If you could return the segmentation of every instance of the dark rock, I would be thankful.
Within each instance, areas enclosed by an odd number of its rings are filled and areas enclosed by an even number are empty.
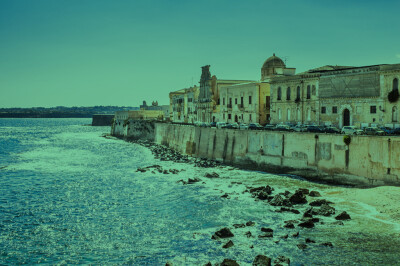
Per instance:
[[[246,221],[246,226],[254,226],[255,224],[256,223],[252,221],[248,221],[247,223]]]
[[[273,229],[269,228],[266,228],[262,227],[261,230],[263,232],[273,232]]]
[[[222,266],[239,266],[239,265],[235,260],[229,259],[224,259],[224,261],[219,265]]]
[[[218,178],[219,176],[220,175],[215,172],[211,172],[213,173],[207,173],[206,172],[205,177],[210,178]]]
[[[252,265],[255,266],[270,266],[271,264],[271,259],[268,257],[264,255],[257,255],[253,261]]]
[[[292,208],[282,207],[281,207],[279,211],[280,212],[291,212],[297,214],[301,213],[297,210]]]
[[[141,168],[137,168],[136,172],[145,172],[148,170]]]
[[[221,247],[224,248],[229,248],[235,245],[234,244],[230,239],[226,244]]]
[[[320,206],[326,204],[324,205],[333,204],[333,202],[328,201],[324,199],[319,199],[317,200],[316,200],[312,202],[309,203],[310,206]]]
[[[309,189],[304,188],[300,188],[295,191],[300,191],[301,192],[305,195],[308,195],[309,193]]]
[[[245,234],[249,239],[252,235],[253,234],[249,231],[248,230]]]
[[[321,197],[321,194],[317,191],[310,191],[309,196],[312,197]]]
[[[253,249],[254,247],[254,245],[251,245],[250,248]]]
[[[163,170],[163,174],[168,174],[170,173],[166,170]]]
[[[302,193],[304,192],[298,191],[297,191],[292,195],[290,196],[289,201],[293,204],[303,204],[307,203],[307,201],[306,196]]]
[[[288,199],[284,199],[281,195],[277,194],[269,201],[270,205],[275,206],[281,206],[292,207],[292,203]]]
[[[305,221],[301,223],[298,224],[298,226],[308,228],[313,228],[314,226],[314,222],[310,221],[312,220],[308,220],[306,221]]]
[[[164,265],[167,266],[173,266],[173,264],[169,262],[168,262]]]
[[[309,208],[304,212],[303,217],[308,218],[309,218],[313,217],[313,213],[314,213],[312,206],[311,208]]]
[[[234,224],[233,227],[238,228],[244,228],[245,226],[245,224]]]
[[[283,194],[285,197],[289,197],[291,194],[291,192],[286,190]]]
[[[204,264],[204,266],[212,266],[211,262],[207,262],[209,263]]]
[[[297,232],[293,234],[292,233],[292,237],[298,237],[299,236],[299,232]]]
[[[225,194],[220,197],[222,198],[229,198],[229,194],[225,193]]]
[[[317,215],[330,216],[334,214],[335,214],[335,208],[330,206],[327,204],[323,204],[317,212]]]
[[[315,243],[315,241],[308,238],[306,238],[305,242],[308,243]]]
[[[302,250],[306,249],[307,247],[307,245],[303,243],[299,243],[301,244],[297,244],[297,247]]]
[[[281,236],[282,239],[287,239],[288,238],[288,234]]]
[[[272,238],[273,236],[273,232],[266,232],[263,234],[258,236],[258,238]]]
[[[215,235],[216,236],[219,238],[227,238],[232,237],[235,235],[229,230],[231,229],[224,227],[226,228],[223,228],[216,232],[215,233],[213,236]]]
[[[330,242],[325,242],[320,244],[321,245],[331,247],[333,247],[333,244]]]
[[[286,223],[285,223],[284,227],[287,228],[291,228],[289,229],[294,228],[295,228],[294,224],[290,222]]]
[[[350,215],[346,212],[344,210],[343,212],[336,216],[335,219],[338,220],[347,220],[351,219]]]
[[[187,183],[187,182],[181,179],[182,180],[177,181],[177,183],[181,183],[180,182],[184,185],[188,184]]]
[[[290,259],[284,256],[279,256],[274,260],[274,264],[277,265],[281,265],[283,264],[290,265]]]
[[[190,184],[192,184],[202,181],[202,180],[196,177],[196,178],[191,179],[193,178],[189,178],[187,183]]]

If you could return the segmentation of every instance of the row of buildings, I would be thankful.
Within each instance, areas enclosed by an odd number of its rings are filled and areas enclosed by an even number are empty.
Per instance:
[[[349,66],[335,66],[329,65],[296,74],[296,68],[287,68],[284,62],[274,54],[265,61],[261,68],[261,75],[260,80],[223,80],[211,75],[209,65],[203,66],[199,86],[182,89],[170,93],[169,118],[172,122],[188,123],[201,122],[218,122],[259,123],[263,125],[269,123],[277,124],[282,123],[302,124],[333,125],[340,127],[347,125],[355,125],[359,127],[382,125],[390,127],[400,127],[399,120],[399,94],[400,64],[385,64],[359,67]]]

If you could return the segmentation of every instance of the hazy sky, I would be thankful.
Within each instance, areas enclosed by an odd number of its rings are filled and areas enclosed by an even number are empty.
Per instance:
[[[30,107],[114,105],[137,106],[145,99],[148,103],[156,99],[161,104],[169,104],[169,91],[178,90],[198,83],[203,65],[211,65],[211,73],[222,79],[244,79],[259,80],[262,63],[274,53],[287,61],[287,67],[296,67],[298,72],[328,64],[361,66],[388,63],[400,63],[400,1],[344,0],[327,1],[319,0],[253,1],[163,0],[26,0],[0,0],[0,107]]]

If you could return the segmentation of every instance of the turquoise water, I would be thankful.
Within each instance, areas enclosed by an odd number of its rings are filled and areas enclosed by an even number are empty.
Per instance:
[[[336,237],[323,229],[287,229],[282,227],[283,220],[300,218],[294,214],[276,213],[274,208],[243,193],[246,188],[244,179],[250,183],[265,179],[275,184],[288,183],[290,191],[296,189],[296,185],[286,177],[243,171],[226,167],[215,169],[221,175],[220,179],[211,180],[204,178],[204,173],[211,170],[198,168],[191,165],[156,160],[147,148],[119,140],[102,138],[101,134],[110,132],[108,127],[81,126],[90,123],[90,119],[0,119],[0,246],[0,264],[113,264],[162,265],[169,260],[176,265],[201,265],[209,262],[220,262],[225,258],[237,259],[241,264],[250,264],[256,255],[264,254],[274,258],[281,254],[290,257],[293,265],[309,265],[324,264],[329,265],[354,264],[397,263],[398,249],[389,243],[384,249],[381,244],[371,245],[374,241],[386,243],[384,236],[358,235]],[[211,239],[211,235],[220,228],[249,220],[256,221],[256,226],[233,230],[235,247],[227,249],[220,248],[226,241],[219,242]],[[177,169],[181,171],[177,175],[148,172],[144,173],[136,172],[136,168],[157,164],[166,169]],[[257,238],[261,226],[274,228],[274,238],[266,240]],[[302,251],[295,244],[302,243],[307,236],[317,238],[317,243]],[[183,186],[177,180],[198,177],[206,182]],[[300,237],[283,240],[280,236],[300,231]],[[317,244],[326,241],[332,241],[336,247],[330,248]],[[245,231],[251,231],[256,237],[248,239],[245,235]],[[226,192],[230,193],[230,199],[220,198]]]

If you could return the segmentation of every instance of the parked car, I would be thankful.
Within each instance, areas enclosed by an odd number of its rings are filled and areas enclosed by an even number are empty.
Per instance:
[[[220,128],[218,129],[225,127],[226,125],[226,123],[224,122],[217,122],[216,124],[216,128]]]
[[[278,125],[277,125],[275,130],[280,131],[293,131],[293,128],[288,125],[282,124]]]
[[[393,135],[400,135],[400,128],[395,128],[393,131]]]
[[[352,135],[358,135],[363,133],[363,131],[355,126],[344,126],[341,131],[341,134]]]
[[[307,126],[307,132],[319,133],[323,133],[324,131],[319,127],[314,125],[311,125]]]
[[[250,123],[248,128],[251,130],[261,130],[264,128],[258,123]]]
[[[210,127],[216,127],[216,122],[211,122],[210,125]]]
[[[341,131],[337,128],[333,126],[328,126],[324,128],[324,132],[327,133],[332,133],[337,134],[335,133],[339,134],[340,132]]]
[[[248,125],[243,123],[240,123],[239,125],[239,129],[248,129]]]
[[[387,127],[378,127],[378,128],[386,133],[386,135],[391,135],[395,134],[396,130],[396,129],[391,128]]]
[[[364,129],[364,133],[367,135],[385,135],[386,133],[382,130],[377,127],[367,127]]]
[[[274,124],[267,124],[264,126],[264,130],[271,130],[269,131],[274,130],[276,129],[276,125]]]
[[[239,129],[239,127],[238,123],[234,122],[234,123],[225,124],[227,125],[223,128],[234,129]]]
[[[296,132],[305,132],[307,131],[307,127],[304,125],[297,125],[293,127],[293,130]]]

